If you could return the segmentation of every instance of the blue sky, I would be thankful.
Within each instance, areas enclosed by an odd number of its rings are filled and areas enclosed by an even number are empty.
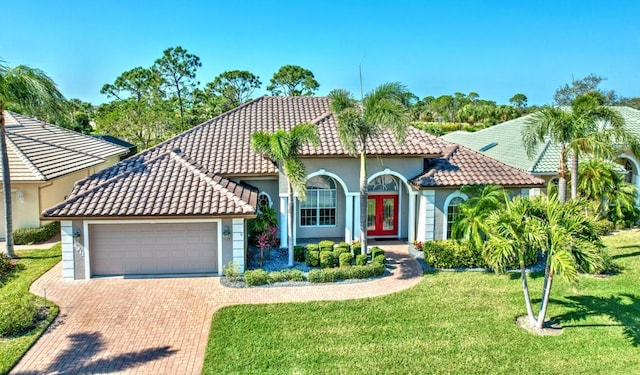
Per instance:
[[[10,66],[24,64],[44,70],[56,81],[65,96],[100,104],[108,99],[98,92],[104,83],[111,83],[123,72],[137,66],[149,67],[165,48],[180,45],[200,57],[203,64],[197,74],[203,85],[225,70],[248,70],[260,76],[264,88],[254,95],[263,94],[272,74],[285,64],[300,65],[312,71],[320,84],[319,96],[335,88],[345,88],[359,93],[358,65],[362,65],[365,92],[386,81],[400,81],[419,97],[475,91],[480,97],[506,103],[513,94],[520,92],[528,96],[530,104],[551,103],[555,89],[572,80],[593,73],[609,78],[602,86],[625,96],[640,97],[640,1],[438,1],[304,1],[160,1],[91,0],[39,1],[4,1],[0,57]]]

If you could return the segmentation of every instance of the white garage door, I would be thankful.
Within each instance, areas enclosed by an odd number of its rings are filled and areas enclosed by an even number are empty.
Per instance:
[[[203,273],[217,273],[217,223],[206,223],[118,224],[93,224],[89,225],[90,237],[90,253],[91,273],[96,276],[113,275],[160,274]]]

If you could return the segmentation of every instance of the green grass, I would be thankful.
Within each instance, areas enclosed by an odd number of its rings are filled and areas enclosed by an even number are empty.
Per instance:
[[[24,293],[29,293],[29,286],[43,274],[61,260],[61,245],[58,244],[47,250],[36,250],[18,251],[17,254],[19,258],[18,266],[9,274],[1,279],[3,285],[0,289],[0,299],[7,293],[17,290],[24,291]],[[48,302],[49,310],[48,318],[38,324],[38,326],[31,331],[15,337],[7,338],[0,338],[0,374],[6,374],[31,346],[48,326],[58,313],[58,306]]]
[[[584,276],[576,289],[558,279],[553,287],[548,315],[565,327],[561,336],[540,337],[526,332],[514,324],[515,317],[526,314],[518,275],[498,275],[487,273],[434,272],[426,274],[420,284],[410,290],[372,299],[350,301],[238,306],[224,308],[214,315],[202,373],[273,374],[415,374],[432,373],[515,374],[589,374],[640,373],[640,231],[636,230],[605,238],[610,253],[622,268],[620,274],[605,278]],[[543,275],[536,274],[532,281],[533,293],[539,294]]]

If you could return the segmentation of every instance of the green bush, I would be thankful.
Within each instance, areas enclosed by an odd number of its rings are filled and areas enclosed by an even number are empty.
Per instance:
[[[314,283],[333,282],[337,280],[356,279],[361,279],[376,276],[383,274],[385,270],[383,265],[378,264],[370,264],[372,265],[324,269],[320,270],[313,270],[309,272],[308,281]]]
[[[229,261],[227,267],[222,269],[225,276],[228,281],[234,283],[240,280],[240,274],[236,264],[235,264],[231,261]]]
[[[302,271],[295,269],[291,269],[293,270],[284,270],[280,272],[285,276],[286,280],[293,281],[304,281],[304,276]]]
[[[335,262],[334,258],[333,251],[330,251],[324,250],[320,252],[320,267],[323,268],[328,268],[333,267]]]
[[[358,257],[357,256],[362,253],[362,248],[361,243],[357,242],[352,245],[352,249],[354,256]]]
[[[319,249],[319,248],[318,244],[307,244],[305,247],[307,251],[318,251]]]
[[[351,247],[349,243],[342,241],[340,243],[339,241],[338,247],[343,247],[349,250],[351,249]]]
[[[287,275],[280,271],[274,271],[268,273],[268,282],[270,283],[283,282],[288,280]]]
[[[384,255],[384,250],[378,247],[374,247],[372,248],[371,249],[371,258],[374,259],[378,256],[380,255]]]
[[[251,286],[255,286],[267,284],[269,279],[267,272],[261,269],[257,269],[255,270],[251,270],[245,271],[244,276],[244,280],[247,285]]]
[[[311,248],[307,247],[306,255],[306,259],[305,260],[307,265],[313,267],[317,267],[319,264],[319,252],[316,245],[315,249],[314,247]]]
[[[335,243],[334,241],[326,240],[322,240],[324,241],[320,241],[318,245],[319,245],[320,250],[324,250],[333,251],[334,249],[333,250]]]
[[[351,266],[351,265],[353,261],[353,256],[350,252],[346,252],[339,255],[339,266],[342,267],[346,267]]]
[[[304,262],[305,260],[305,247],[303,246],[298,245],[294,246],[294,260],[297,262]]]
[[[367,262],[368,258],[366,254],[357,254],[355,258],[355,264],[358,266],[363,266],[367,265]]]
[[[39,319],[38,315],[39,307],[35,296],[27,292],[19,291],[6,293],[0,301],[0,337],[12,336],[26,332],[33,328]]]
[[[438,240],[434,241],[426,241],[423,248],[426,263],[436,268],[463,268],[486,267],[487,265],[480,251],[476,251],[470,246],[468,242],[452,240]]]
[[[347,253],[351,254],[350,250],[348,248],[340,247],[336,247],[333,253],[334,253],[334,261],[337,263],[339,262],[340,257],[342,254]],[[337,267],[338,264],[336,264]]]
[[[384,265],[386,260],[385,256],[381,254],[376,256],[372,259],[372,263]]]
[[[50,239],[60,232],[60,223],[56,221],[48,224],[44,226],[37,228],[22,228],[17,230],[13,232],[13,239],[15,245],[26,245],[44,242]]]
[[[14,268],[15,264],[5,253],[0,253],[0,277],[6,274],[7,274]]]
[[[596,221],[592,223],[593,227],[596,229],[597,233],[601,236],[606,235],[612,232],[615,228],[615,224],[607,219],[603,219],[603,220]]]

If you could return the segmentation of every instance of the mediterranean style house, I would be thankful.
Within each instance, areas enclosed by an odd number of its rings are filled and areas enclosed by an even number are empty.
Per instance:
[[[543,179],[547,182],[556,182],[561,149],[559,145],[553,143],[549,140],[539,145],[531,157],[528,156],[522,142],[522,130],[532,114],[522,117],[475,132],[457,131],[443,136],[442,138],[448,141],[457,143],[533,175]],[[634,155],[630,149],[626,148],[621,151],[616,161],[624,168],[626,175],[626,181],[635,185],[638,192],[640,192],[640,155]],[[610,108],[616,111],[624,120],[626,130],[640,138],[640,111],[629,107],[614,106]],[[640,193],[638,196],[640,205]]]
[[[7,149],[10,170],[13,224],[14,229],[37,227],[44,224],[39,216],[43,210],[65,199],[73,187],[75,182],[119,162],[119,156],[126,154],[128,150],[120,146],[8,111],[4,111]],[[0,234],[0,238],[5,239],[4,214],[4,200],[0,198]]]
[[[258,206],[270,205],[279,213],[281,246],[287,246],[286,208],[287,204],[287,183],[277,164],[252,151],[249,138],[256,131],[287,130],[300,123],[311,122],[317,126],[321,141],[317,147],[305,146],[300,156],[307,169],[307,197],[306,201],[295,200],[293,241],[298,243],[310,238],[339,238],[349,242],[358,239],[359,212],[366,209],[368,217],[368,236],[425,241],[449,237],[455,207],[467,197],[458,190],[463,185],[496,183],[520,195],[536,194],[544,184],[543,180],[472,150],[410,127],[406,142],[399,146],[389,133],[370,141],[368,164],[369,199],[366,207],[359,207],[359,160],[346,152],[338,137],[336,120],[330,111],[328,97],[260,97],[191,129],[171,139],[78,182],[66,200],[44,211],[43,219],[61,220],[63,251],[63,273],[65,278],[78,279],[109,275],[150,274],[221,273],[224,265],[231,261],[244,270],[247,244],[247,220],[256,216]]]

